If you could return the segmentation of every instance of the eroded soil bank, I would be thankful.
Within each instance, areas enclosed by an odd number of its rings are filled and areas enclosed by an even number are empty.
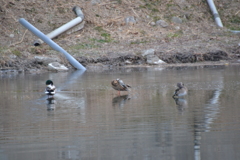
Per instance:
[[[166,62],[166,64],[158,65],[150,65],[146,63],[146,58],[140,55],[129,54],[124,56],[112,57],[103,56],[95,59],[81,56],[82,57],[75,57],[80,63],[88,69],[100,70],[105,69],[117,69],[127,67],[158,67],[165,66],[163,67],[182,66],[196,66],[215,65],[238,64],[240,64],[240,61],[236,60],[239,58],[239,48],[236,54],[228,55],[226,52],[222,51],[209,52],[204,54],[190,54],[192,53],[186,54],[179,53],[168,55],[164,54],[160,52],[156,52],[155,55],[161,59]],[[51,58],[44,60],[40,60],[37,58],[27,59],[16,57],[12,59],[5,60],[1,60],[1,73],[3,74],[8,72],[23,73],[23,72],[28,73],[41,73],[49,71],[47,65],[49,61],[56,61],[67,66],[70,70],[74,69],[68,62],[66,59],[61,56],[57,55],[51,55]]]

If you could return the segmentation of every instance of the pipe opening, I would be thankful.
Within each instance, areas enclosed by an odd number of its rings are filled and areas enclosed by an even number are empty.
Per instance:
[[[83,12],[82,12],[80,7],[76,6],[74,6],[72,10],[74,11],[77,16],[76,18],[72,20],[58,28],[51,32],[46,35],[48,37],[51,39],[55,38],[56,37],[66,31],[72,28],[82,22],[84,18]],[[34,40],[36,41],[32,44],[35,46],[39,46],[43,43],[45,43],[39,39],[38,40]]]
[[[35,40],[33,44],[35,46],[40,46],[42,42],[39,40]]]

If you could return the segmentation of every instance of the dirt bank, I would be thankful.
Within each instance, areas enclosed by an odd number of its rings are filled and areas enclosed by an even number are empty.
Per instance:
[[[77,60],[88,69],[92,70],[113,69],[117,69],[125,67],[158,67],[195,66],[221,65],[240,64],[240,63],[235,56],[229,56],[226,52],[221,51],[211,52],[204,54],[185,54],[179,53],[168,55],[159,52],[155,54],[161,59],[168,63],[160,65],[150,65],[146,63],[146,58],[142,56],[130,54],[113,58],[110,58],[106,56],[100,57],[96,59],[92,58],[83,57],[76,57]],[[5,59],[4,63],[1,63],[1,73],[3,74],[11,72],[18,73],[39,73],[48,72],[47,64],[35,58],[31,59],[27,59],[16,57],[14,60],[11,59],[7,61]],[[61,55],[58,61],[66,66],[72,70],[74,69]],[[59,55],[55,55],[54,57],[59,57]]]

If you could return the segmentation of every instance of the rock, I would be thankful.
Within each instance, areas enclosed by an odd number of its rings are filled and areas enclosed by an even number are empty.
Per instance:
[[[99,0],[91,0],[92,5],[96,5],[97,4],[102,2]]]
[[[180,27],[178,26],[173,27],[177,30],[180,30]]]
[[[60,62],[60,59],[56,58],[52,58],[41,56],[35,56],[35,58],[34,56],[35,60],[38,64],[42,64],[46,66],[50,63],[53,62]]]
[[[14,38],[14,34],[10,34],[9,37]]]
[[[176,2],[181,9],[185,9],[191,6],[189,4],[186,0],[177,0]]]
[[[57,62],[53,62],[48,64],[48,69],[52,71],[67,71],[68,69],[68,68],[61,64]]]
[[[136,21],[134,17],[132,16],[127,17],[125,19],[125,23],[129,25],[132,25],[136,24]]]
[[[168,23],[163,20],[158,20],[157,22],[156,20],[156,25],[159,25],[164,28],[168,27]]]
[[[155,51],[155,49],[150,49],[143,51],[142,54],[143,57],[147,55],[154,55]]]
[[[22,56],[26,58],[32,56],[30,55],[32,54],[27,51],[23,51],[22,54]]]
[[[178,24],[182,23],[182,19],[178,17],[174,17],[176,16],[172,17],[171,21],[175,23],[180,23]]]
[[[149,49],[144,51],[143,50],[142,56],[147,58],[147,62],[145,63],[153,65],[164,64],[165,62],[159,59],[155,54],[155,49]]]
[[[129,60],[127,60],[126,59],[125,64],[131,64],[133,63]]]
[[[155,22],[151,22],[150,25],[155,26],[157,24]]]
[[[155,55],[150,54],[146,56],[147,60],[147,64],[153,65],[164,64],[165,64],[165,62],[161,60]]]
[[[17,57],[16,55],[12,54],[11,55],[10,53],[9,58],[14,59],[18,58]]]

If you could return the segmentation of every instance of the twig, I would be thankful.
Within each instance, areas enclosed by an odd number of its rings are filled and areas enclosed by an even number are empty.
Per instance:
[[[234,14],[237,15],[240,11],[240,10],[239,10]]]
[[[2,27],[6,30],[3,32],[7,35],[6,31],[7,32],[9,33],[11,32],[7,29],[6,28],[6,27],[2,25]]]
[[[175,50],[175,48],[172,49],[165,51],[168,52]]]
[[[18,44],[22,43],[23,39],[24,39],[25,35],[26,34],[28,30],[26,29],[21,40],[22,41],[17,42],[13,44],[10,44],[9,47],[12,46],[14,46]]]
[[[109,2],[111,3],[107,3],[97,4],[101,6],[103,5],[106,5],[118,3],[119,2]]]
[[[14,16],[12,14],[11,17],[15,20],[13,21],[18,22]]]
[[[153,21],[151,20],[146,24],[148,25]]]
[[[16,22],[18,22],[15,17],[14,17],[12,13],[11,14],[7,8],[6,10],[10,15],[12,19]]]
[[[133,8],[131,8],[135,15],[139,18],[139,15],[135,12]]]

